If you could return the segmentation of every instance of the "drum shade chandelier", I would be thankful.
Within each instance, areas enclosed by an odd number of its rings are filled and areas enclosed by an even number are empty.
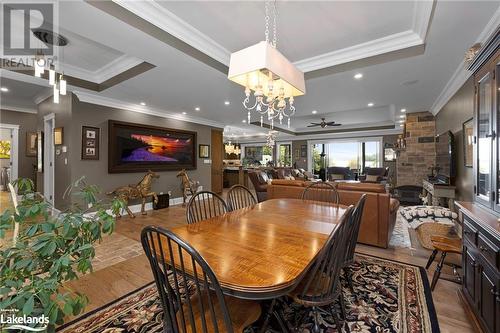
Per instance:
[[[281,124],[286,117],[288,129],[290,125],[290,117],[295,114],[294,97],[305,94],[305,86],[304,73],[298,69],[276,49],[277,37],[277,28],[276,23],[277,15],[276,2],[271,5],[269,0],[265,2],[265,40],[254,45],[231,54],[228,78],[233,81],[245,87],[245,97],[242,104],[248,112],[247,117],[250,124],[252,109],[260,115],[260,122],[262,127],[265,116],[270,123],[270,128],[274,128],[275,118]],[[270,18],[269,11],[272,6],[272,19],[273,37],[270,41],[269,33]],[[251,99],[252,92],[255,100]]]

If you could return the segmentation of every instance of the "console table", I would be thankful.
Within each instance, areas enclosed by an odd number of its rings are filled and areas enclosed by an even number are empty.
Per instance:
[[[447,201],[448,208],[453,209],[453,204],[455,196],[455,191],[456,187],[454,186],[437,183],[433,183],[427,180],[423,180],[423,195],[427,196],[428,204],[430,205],[437,206],[441,205],[442,199]]]
[[[455,202],[461,214],[463,247],[462,260],[462,286],[459,295],[472,318],[477,330],[489,333],[500,333],[500,225],[498,216],[494,215],[478,205],[470,202]]]

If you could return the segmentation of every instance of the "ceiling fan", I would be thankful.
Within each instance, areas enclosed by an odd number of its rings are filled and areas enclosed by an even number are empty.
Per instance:
[[[336,121],[327,122],[326,123],[325,118],[321,118],[321,123],[311,123],[311,125],[306,126],[309,127],[313,127],[320,126],[321,128],[337,126],[341,126],[342,124],[334,122]]]

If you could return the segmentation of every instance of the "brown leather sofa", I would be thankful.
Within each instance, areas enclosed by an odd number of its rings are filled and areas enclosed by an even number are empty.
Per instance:
[[[387,248],[395,223],[399,206],[399,201],[391,197],[386,192],[384,186],[380,184],[362,183],[346,183],[341,182],[334,183],[338,191],[340,198],[340,203],[346,205],[356,204],[363,193],[367,193],[367,197],[362,219],[358,242],[383,248]],[[282,198],[300,198],[304,189],[311,182],[282,180],[274,180],[267,187],[267,199]]]

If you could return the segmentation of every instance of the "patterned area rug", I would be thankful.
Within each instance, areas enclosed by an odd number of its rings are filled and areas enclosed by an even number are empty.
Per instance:
[[[439,327],[425,270],[420,267],[364,255],[358,255],[353,267],[355,295],[351,294],[346,285],[342,288],[346,299],[347,321],[351,332],[382,333],[405,333],[410,332],[439,333]],[[60,327],[57,331],[67,333],[150,333],[162,331],[162,311],[154,283],[151,283],[103,307],[74,320]],[[282,303],[285,320],[293,326],[299,317],[301,319],[298,332],[309,333],[314,322],[309,310],[288,300]],[[336,331],[332,315],[332,306],[320,307],[321,332],[328,333]],[[270,326],[268,333],[280,332]],[[249,327],[248,332],[255,331]]]

